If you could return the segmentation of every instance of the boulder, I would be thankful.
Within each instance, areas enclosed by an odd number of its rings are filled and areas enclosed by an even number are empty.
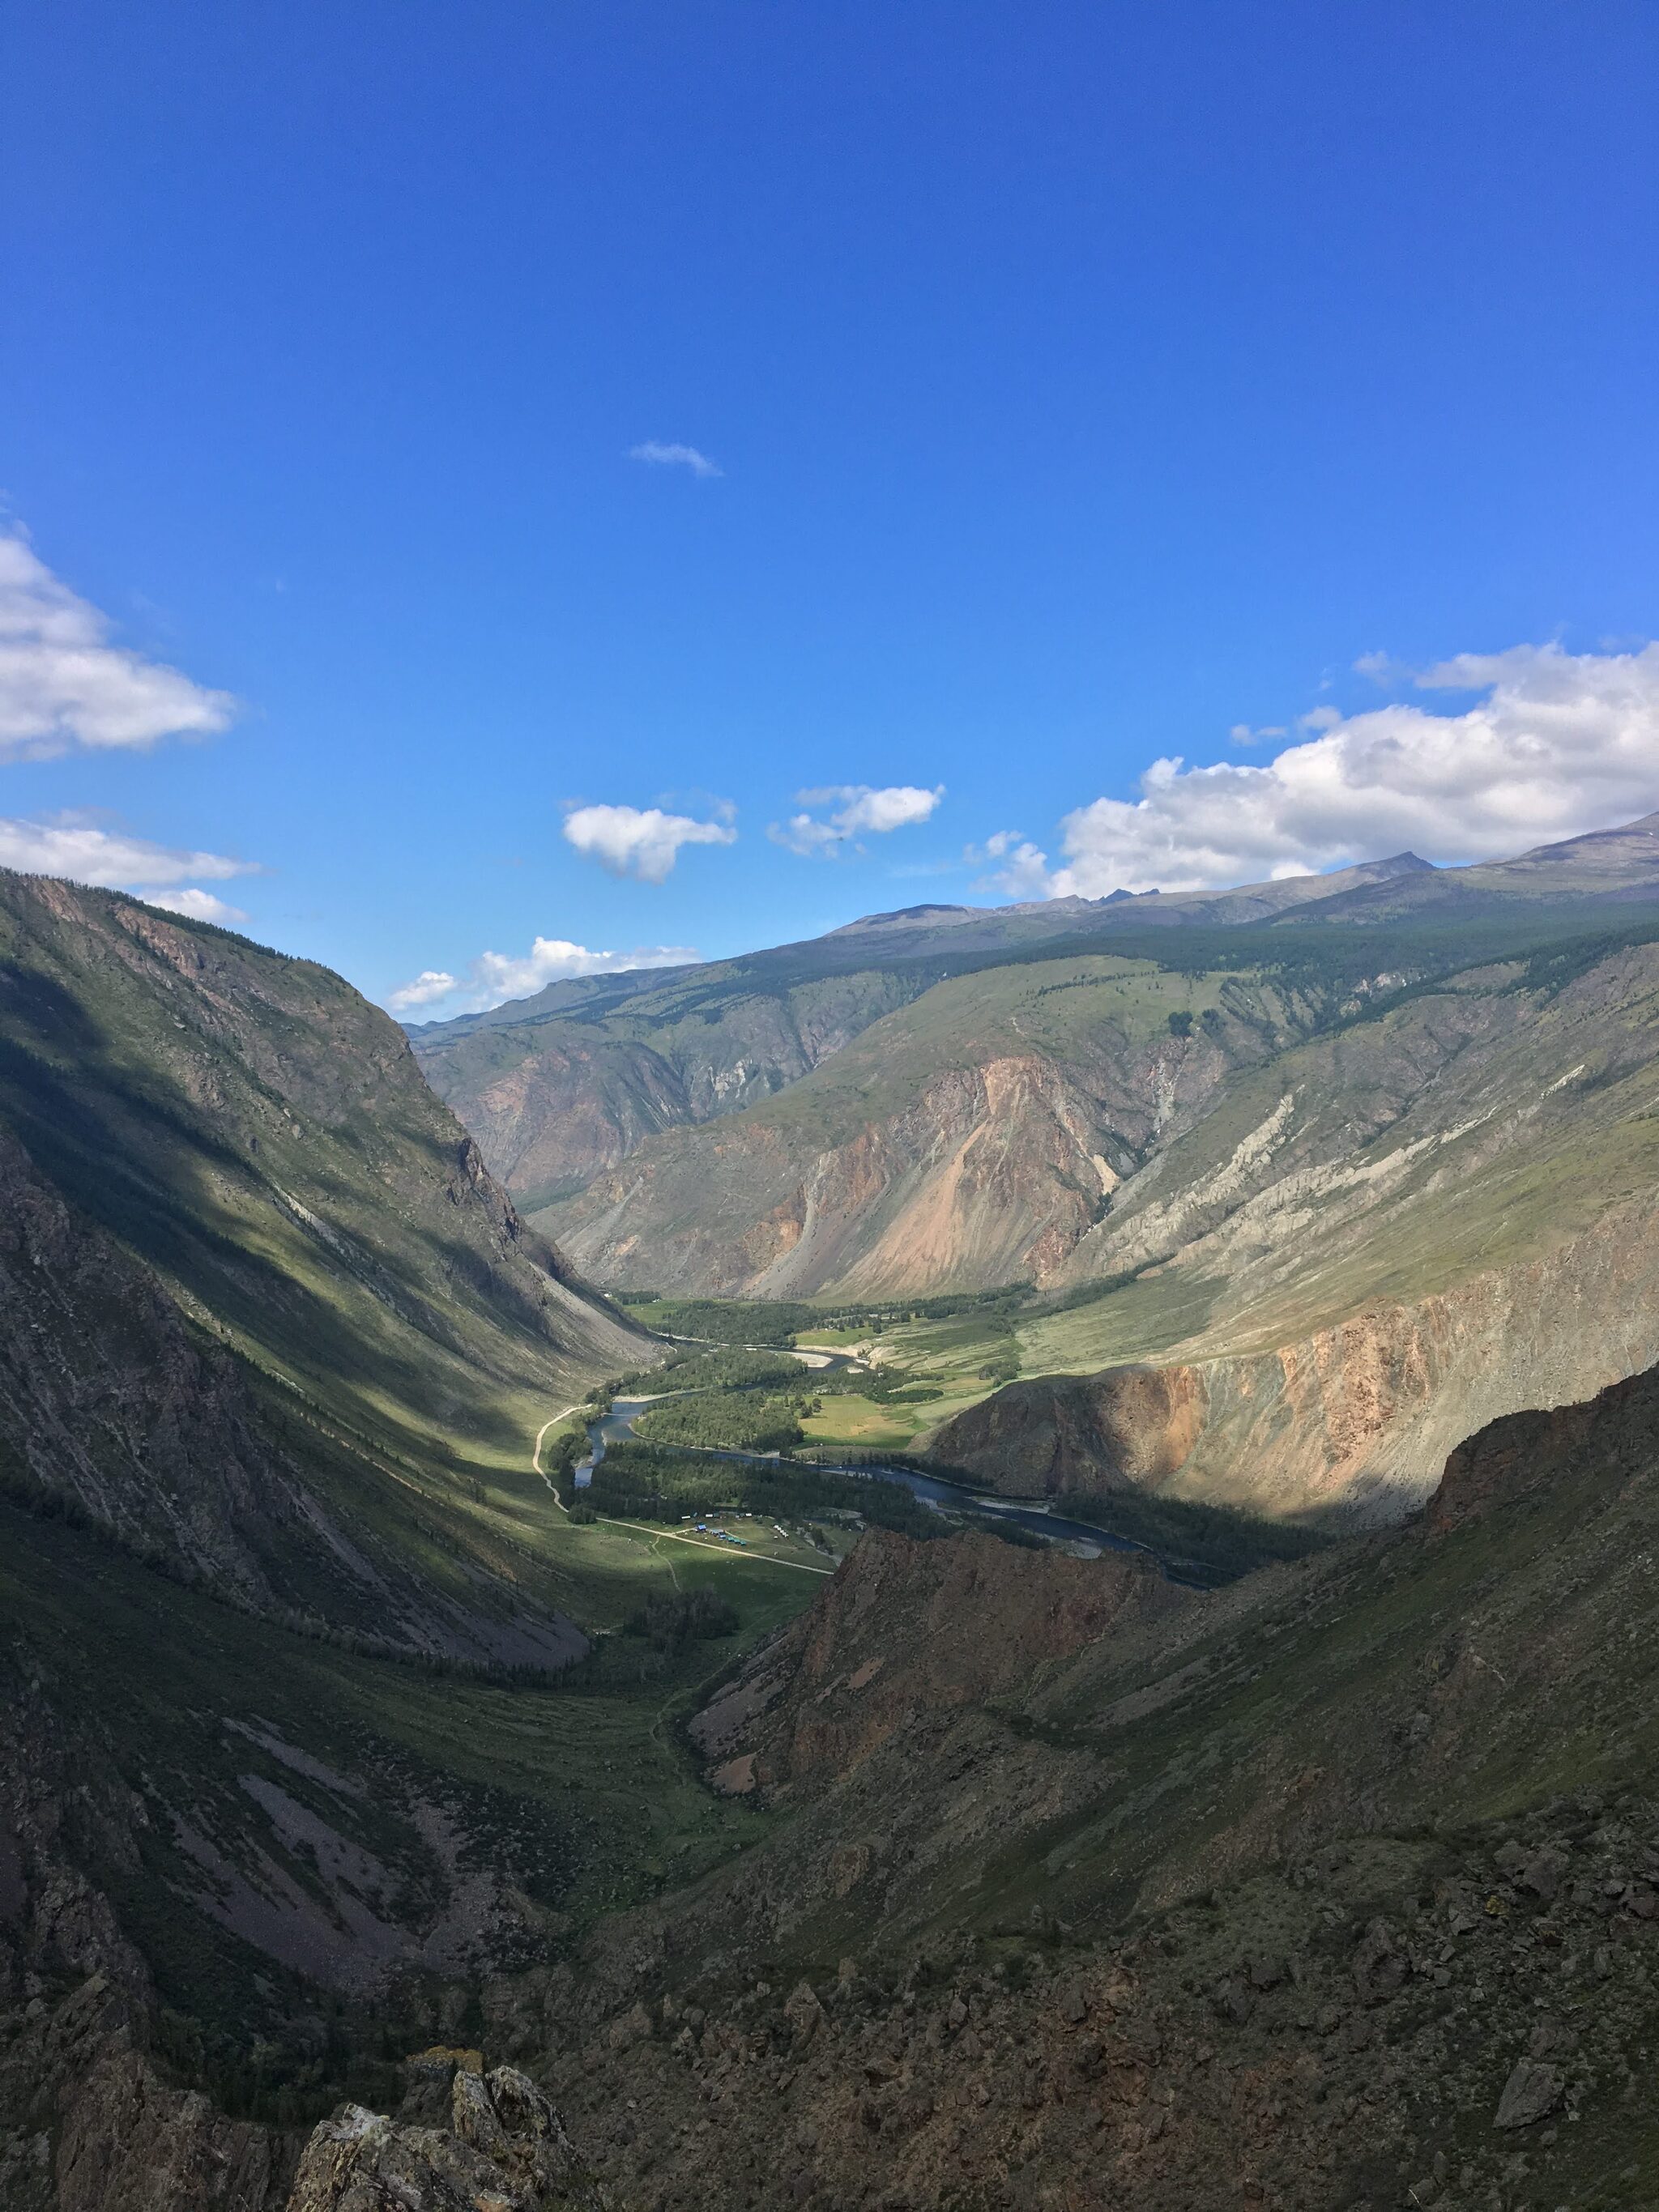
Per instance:
[[[454,2074],[449,2128],[409,2124],[349,2104],[316,2127],[300,2160],[287,2212],[403,2212],[417,2204],[425,2212],[591,2212],[597,2202],[580,2172],[572,2146],[555,2109],[526,2075],[508,2066],[483,2075],[463,2069]]]
[[[797,1984],[785,2002],[783,2009],[797,2045],[805,2045],[815,2034],[823,2020],[822,2007],[810,1981],[802,1978]]]
[[[1556,2066],[1526,2057],[1516,2063],[1504,2084],[1495,2116],[1495,2125],[1508,2130],[1534,2124],[1550,2112],[1559,2100],[1565,2086],[1562,2075]]]

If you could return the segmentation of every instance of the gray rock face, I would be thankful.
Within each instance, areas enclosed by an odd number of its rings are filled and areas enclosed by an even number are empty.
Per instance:
[[[1505,2082],[1495,2116],[1495,2124],[1498,2128],[1512,2129],[1534,2124],[1552,2111],[1562,2095],[1565,2082],[1558,2067],[1530,2057],[1519,2060]]]
[[[500,2067],[485,2075],[462,2069],[454,2075],[449,2128],[411,2125],[349,2104],[315,2129],[301,2156],[287,2212],[586,2212],[598,2203],[580,2174],[573,2147],[553,2106],[526,2075],[510,2067]]]

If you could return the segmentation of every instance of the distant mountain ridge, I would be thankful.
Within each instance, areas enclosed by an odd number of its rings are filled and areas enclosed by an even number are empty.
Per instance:
[[[955,974],[1042,952],[1106,949],[1135,933],[1319,921],[1353,925],[1487,914],[1527,901],[1625,903],[1659,887],[1659,816],[1538,849],[1510,861],[1438,870],[1409,852],[1323,875],[1288,878],[1213,892],[1123,894],[980,908],[932,903],[862,917],[820,938],[688,968],[629,970],[554,982],[532,997],[452,1020],[406,1025],[427,1078],[477,1136],[490,1168],[529,1211],[568,1198],[653,1136],[749,1109],[799,1080],[877,1020]]]
[[[482,1028],[511,1027],[551,1015],[599,1012],[660,988],[673,988],[689,977],[737,971],[761,978],[813,964],[830,973],[844,963],[847,939],[860,941],[876,934],[908,937],[908,957],[945,949],[946,939],[933,944],[933,933],[948,931],[951,948],[981,951],[1026,945],[1074,933],[1079,923],[1144,921],[1150,913],[1144,902],[1158,900],[1158,920],[1191,923],[1255,920],[1405,874],[1433,872],[1431,865],[1408,853],[1323,875],[1289,878],[1224,891],[1182,894],[1111,892],[1098,899],[1069,897],[988,908],[930,902],[858,918],[817,938],[714,963],[619,970],[556,981],[535,994],[477,1013],[403,1024],[423,1057]],[[1133,917],[1111,911],[1133,902],[1138,909]]]

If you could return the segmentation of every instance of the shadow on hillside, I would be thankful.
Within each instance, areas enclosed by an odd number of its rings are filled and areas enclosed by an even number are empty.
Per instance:
[[[217,1133],[184,1090],[152,1065],[134,1069],[82,1001],[52,977],[14,967],[0,977],[0,1103],[27,1148],[70,1202],[268,1357],[307,1382],[324,1402],[396,1436],[401,1448],[448,1462],[453,1455],[422,1422],[444,1427],[459,1418],[482,1443],[511,1451],[522,1441],[480,1381],[526,1388],[540,1360],[555,1361],[558,1348],[542,1334],[540,1310],[457,1238],[431,1240],[432,1273],[444,1275],[465,1301],[489,1306],[476,1341],[464,1326],[465,1307],[447,1314],[433,1304],[431,1278],[411,1255],[389,1243],[371,1249],[331,1222],[323,1233],[306,1226],[259,1165]],[[270,1243],[292,1243],[313,1271],[334,1278],[342,1295],[331,1299],[251,1242],[251,1232]],[[523,1370],[507,1373],[489,1335],[517,1328],[525,1335]],[[308,1182],[325,1180],[362,1215],[365,1200],[344,1179],[307,1170]],[[351,1380],[342,1377],[338,1355],[350,1331]],[[248,1200],[246,1216],[230,1201],[233,1194]]]

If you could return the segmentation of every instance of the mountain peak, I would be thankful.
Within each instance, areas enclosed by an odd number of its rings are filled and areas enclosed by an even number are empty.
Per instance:
[[[877,913],[860,917],[827,933],[830,937],[840,937],[859,932],[883,927],[939,921],[973,914],[975,909],[958,904],[927,902],[899,909]]]

